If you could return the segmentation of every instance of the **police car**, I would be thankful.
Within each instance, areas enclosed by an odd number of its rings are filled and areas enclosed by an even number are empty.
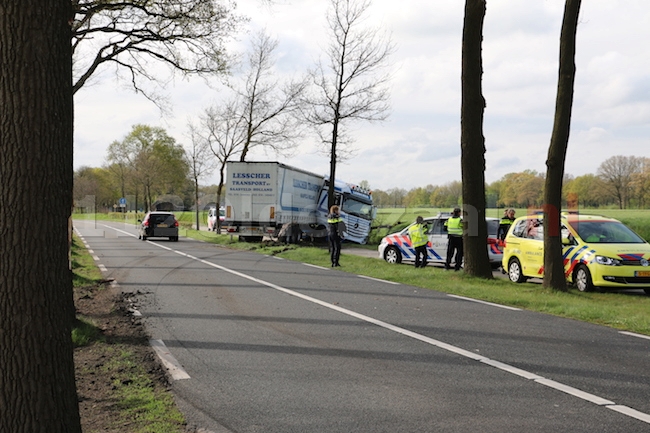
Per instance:
[[[447,212],[443,212],[434,217],[430,217],[424,218],[424,224],[428,226],[427,235],[429,242],[427,246],[428,258],[428,262],[435,263],[444,264],[446,260],[446,256],[448,240],[447,228],[443,225],[452,215]],[[415,250],[408,235],[408,230],[414,223],[399,232],[388,235],[383,238],[378,248],[379,257],[390,263],[414,262],[415,258]],[[501,265],[502,259],[502,252],[500,242],[497,237],[500,219],[496,218],[486,218],[488,232],[487,247],[489,259],[492,267],[496,269]]]
[[[560,227],[563,247],[564,270],[568,282],[574,284],[579,291],[590,291],[596,288],[623,289],[643,289],[646,294],[650,294],[650,244],[618,220],[595,215],[562,214]],[[511,281],[521,283],[532,277],[543,278],[544,272],[543,235],[544,231],[543,215],[529,215],[515,219],[506,236],[502,263]]]

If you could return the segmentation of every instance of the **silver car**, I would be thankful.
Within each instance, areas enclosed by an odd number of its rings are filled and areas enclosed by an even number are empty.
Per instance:
[[[140,224],[139,231],[139,239],[144,241],[152,237],[167,237],[171,241],[178,241],[179,237],[179,224],[172,212],[153,211],[146,214],[143,220],[139,220]]]

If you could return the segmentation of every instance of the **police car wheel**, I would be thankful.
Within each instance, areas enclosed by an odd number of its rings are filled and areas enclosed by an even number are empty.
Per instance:
[[[594,287],[589,270],[585,265],[579,265],[575,271],[574,278],[574,282],[577,289],[582,292],[587,292],[592,291]]]
[[[385,250],[384,254],[384,258],[386,262],[393,264],[397,264],[401,263],[402,259],[401,253],[400,253],[398,249],[392,246],[390,246]]]
[[[517,283],[523,283],[527,278],[523,275],[520,262],[517,258],[512,258],[508,265],[508,276],[511,281]]]

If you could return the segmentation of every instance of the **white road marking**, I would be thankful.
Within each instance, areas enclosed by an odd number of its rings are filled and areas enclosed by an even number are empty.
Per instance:
[[[107,268],[102,264],[99,264],[98,267],[99,268],[101,272],[108,272]]]
[[[389,281],[371,277],[366,276],[362,275],[357,275],[358,277],[366,279],[384,283],[395,285],[400,285],[400,283]]]
[[[624,331],[619,331],[620,334],[631,336],[639,338],[646,339],[650,340],[650,336],[643,335],[635,333]]]
[[[608,405],[607,408],[618,412],[625,415],[635,418],[639,420],[650,424],[650,415],[622,405]]]
[[[321,266],[319,266],[306,263],[303,263],[303,265],[319,269],[324,270],[326,270],[329,269]]]
[[[150,340],[150,344],[154,350],[161,360],[163,364],[168,370],[172,378],[175,380],[191,379],[189,375],[180,365],[173,355],[171,354],[162,340],[154,340]]]
[[[565,393],[597,405],[602,406],[650,424],[650,415],[622,405],[618,405],[612,401],[561,383],[483,356],[475,353],[397,326],[326,302],[251,276],[202,259],[193,258],[206,265],[304,300],[395,332],[442,349],[483,363],[501,370]],[[170,356],[162,360],[164,365],[172,356],[166,349],[162,340],[150,340],[158,343],[165,349],[160,352]],[[170,251],[175,251],[170,248],[156,243],[151,244]],[[306,264],[305,265],[325,270],[328,268]],[[180,371],[189,377],[177,364]],[[157,354],[159,349],[155,347]]]
[[[506,309],[514,311],[521,311],[521,309],[513,307],[497,304],[485,301],[474,299],[456,295],[450,294],[447,295],[447,296],[472,302],[480,303],[483,304],[495,307]]]

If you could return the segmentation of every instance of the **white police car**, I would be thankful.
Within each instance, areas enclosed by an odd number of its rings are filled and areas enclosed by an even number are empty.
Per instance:
[[[428,226],[427,235],[429,242],[427,249],[429,263],[445,264],[448,240],[447,229],[444,225],[452,214],[445,212],[433,217],[424,218],[424,224]],[[413,223],[399,232],[387,235],[382,240],[378,248],[379,257],[390,263],[415,262],[415,250],[408,235],[408,229]],[[486,218],[488,234],[487,245],[489,260],[494,269],[498,268],[501,264],[503,253],[501,244],[497,236],[500,220],[496,218]]]

